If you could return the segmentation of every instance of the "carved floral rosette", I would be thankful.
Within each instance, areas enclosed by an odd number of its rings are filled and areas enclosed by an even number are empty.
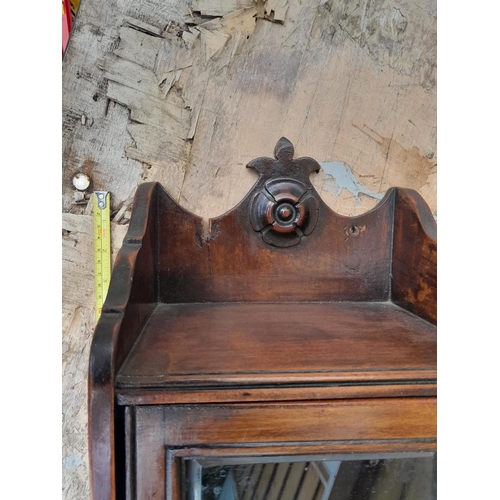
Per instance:
[[[258,170],[261,175],[270,177],[253,197],[250,204],[250,219],[253,229],[261,233],[264,242],[277,247],[289,247],[299,244],[304,236],[309,236],[314,230],[318,219],[319,209],[319,204],[309,180],[309,176],[312,171],[319,171],[320,166],[314,159],[306,157],[293,159],[294,150],[293,146],[287,138],[281,138],[274,149],[275,159],[267,158],[258,158],[250,162],[247,166]]]

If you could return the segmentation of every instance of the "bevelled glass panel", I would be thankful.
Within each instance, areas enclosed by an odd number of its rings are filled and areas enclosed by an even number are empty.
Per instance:
[[[240,459],[240,463],[235,463],[235,459],[230,459],[217,465],[201,466],[201,485],[191,485],[190,498],[194,500],[432,500],[436,499],[436,463],[435,454],[415,456],[393,458],[389,457],[341,460],[321,459],[315,457],[310,460],[293,461],[293,457],[256,458]]]

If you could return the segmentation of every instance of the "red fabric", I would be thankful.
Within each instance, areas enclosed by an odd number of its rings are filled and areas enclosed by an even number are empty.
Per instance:
[[[70,4],[69,0],[62,0],[62,12],[63,10],[62,17],[62,53],[64,54],[68,41],[72,26],[72,21]]]

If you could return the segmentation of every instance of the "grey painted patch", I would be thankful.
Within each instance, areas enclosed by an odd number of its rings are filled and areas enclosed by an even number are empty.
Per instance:
[[[331,162],[319,162],[324,173],[325,179],[324,190],[328,192],[336,190],[337,192],[334,198],[337,198],[342,190],[345,189],[355,196],[356,200],[360,203],[359,193],[380,200],[384,197],[382,194],[376,193],[364,187],[358,182],[349,166],[347,166],[344,162],[336,161]]]
[[[81,465],[83,465],[83,461],[78,456],[73,453],[70,454],[70,455],[66,457],[66,469],[71,470],[76,468]]]

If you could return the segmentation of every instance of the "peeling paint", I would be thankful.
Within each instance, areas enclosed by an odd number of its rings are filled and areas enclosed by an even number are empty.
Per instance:
[[[72,453],[66,457],[65,465],[66,469],[71,470],[75,469],[81,465],[83,465],[83,462],[80,457],[79,457],[73,453]]]
[[[338,197],[342,190],[345,189],[351,193],[356,198],[357,202],[361,203],[359,196],[361,194],[380,200],[383,198],[383,195],[376,193],[361,185],[355,177],[350,167],[343,162],[337,161],[331,162],[319,162],[323,170],[325,179],[324,190],[328,192],[334,191],[336,188],[337,192],[334,199]]]

